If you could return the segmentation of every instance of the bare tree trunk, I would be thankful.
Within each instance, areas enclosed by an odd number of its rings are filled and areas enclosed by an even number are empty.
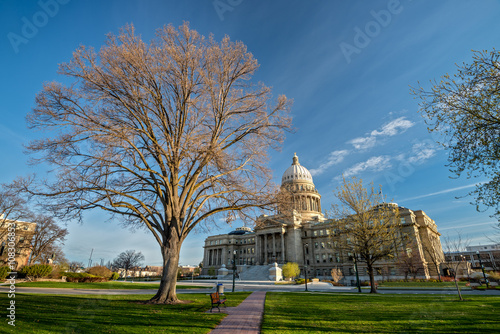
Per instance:
[[[454,276],[454,280],[457,290],[460,301],[463,301],[463,297],[462,297],[460,289],[456,278],[456,273]]]
[[[440,269],[438,264],[435,264],[436,269],[438,276],[439,281],[443,280],[441,278],[441,276]]]
[[[371,285],[370,293],[377,293],[374,276],[373,268],[371,264],[367,263],[367,268],[370,279],[370,287]]]
[[[164,245],[162,248],[163,264],[163,271],[159,289],[154,297],[148,302],[158,304],[175,304],[180,302],[176,295],[177,270],[178,270],[179,257],[181,242],[172,239],[169,246]]]

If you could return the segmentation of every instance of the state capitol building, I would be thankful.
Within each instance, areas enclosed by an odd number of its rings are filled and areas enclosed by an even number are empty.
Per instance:
[[[351,254],[335,247],[336,244],[331,236],[332,221],[325,218],[321,211],[321,196],[316,189],[310,172],[299,163],[298,157],[294,155],[292,163],[285,171],[282,177],[281,188],[289,191],[293,197],[294,209],[291,214],[285,216],[279,213],[272,215],[263,215],[257,218],[255,230],[243,226],[227,234],[210,236],[205,241],[202,275],[222,275],[232,272],[234,258],[239,276],[243,279],[267,279],[269,268],[276,263],[280,266],[288,262],[298,263],[303,277],[305,267],[309,278],[331,279],[330,271],[334,268],[341,269],[344,277],[343,284],[353,284],[355,277],[354,259]],[[412,257],[417,259],[419,267],[418,278],[426,278],[436,276],[443,258],[440,234],[434,221],[421,210],[414,211],[404,207],[398,206],[401,223],[401,232],[412,245]],[[375,262],[376,280],[405,278],[404,269],[399,266],[395,259]],[[357,263],[361,281],[369,279],[363,261]]]

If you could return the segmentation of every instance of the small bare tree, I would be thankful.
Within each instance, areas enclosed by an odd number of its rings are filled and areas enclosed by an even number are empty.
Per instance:
[[[340,282],[342,280],[343,276],[342,270],[340,268],[336,267],[334,268],[332,268],[331,271],[332,280],[336,283]]]
[[[428,243],[422,243],[422,248],[424,252],[425,256],[433,266],[438,276],[439,281],[441,281],[441,265],[444,261],[444,257],[443,256],[441,247],[437,247],[437,245],[431,241]]]
[[[406,249],[399,252],[398,257],[396,263],[399,269],[403,271],[406,281],[411,274],[414,280],[420,272],[424,270],[424,266],[423,265],[422,260],[417,251],[415,245],[412,243],[406,245]]]
[[[458,272],[462,264],[466,262],[464,256],[456,255],[459,256],[458,260],[453,258],[453,254],[458,254],[466,249],[466,248],[470,243],[470,238],[464,238],[461,233],[457,230],[455,237],[446,236],[444,240],[445,242],[445,246],[446,254],[444,262],[448,270],[452,276],[454,280],[457,291],[458,296],[461,302],[463,299],[457,279]],[[467,266],[465,270],[468,270]]]
[[[366,264],[371,286],[370,293],[376,293],[374,266],[375,262],[382,260],[393,258],[401,241],[398,237],[400,233],[399,208],[395,205],[384,203],[380,188],[376,191],[372,183],[368,190],[363,185],[362,181],[353,177],[349,182],[345,178],[336,195],[340,203],[332,206],[332,215],[335,219],[333,223],[333,237],[340,249],[358,256]]]
[[[70,272],[75,272],[80,269],[84,268],[84,264],[81,262],[75,261],[73,261],[69,263],[69,268],[68,268]]]
[[[274,101],[269,87],[252,83],[251,78],[259,66],[242,42],[231,42],[227,36],[220,42],[201,36],[186,23],[177,30],[171,25],[158,30],[156,38],[149,43],[144,42],[129,25],[118,36],[110,35],[98,54],[91,48],[80,47],[74,54],[71,62],[60,65],[59,72],[73,82],[68,86],[58,83],[45,84],[28,119],[30,128],[54,130],[48,137],[32,142],[27,149],[41,157],[35,161],[49,162],[58,173],[53,183],[35,184],[30,180],[21,181],[19,186],[33,194],[45,196],[50,207],[66,218],[81,218],[83,211],[100,208],[120,218],[123,222],[148,229],[160,246],[164,268],[159,289],[150,303],[177,303],[176,276],[181,245],[189,233],[201,222],[208,224],[227,214],[228,219],[238,215],[242,218],[255,216],[255,209],[266,209],[276,202],[277,189],[271,182],[272,176],[266,165],[269,150],[278,148],[290,126],[289,109],[291,102],[281,95]]]
[[[124,273],[125,281],[127,276],[128,271],[132,270],[136,271],[136,267],[140,266],[145,259],[144,255],[140,252],[136,252],[135,250],[128,250],[119,254],[117,258],[114,259],[113,263],[113,267],[115,270],[120,269],[124,269]]]

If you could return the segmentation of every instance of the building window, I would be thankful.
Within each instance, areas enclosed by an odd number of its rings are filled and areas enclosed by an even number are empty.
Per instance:
[[[326,235],[330,235],[330,230],[328,229],[326,229]]]
[[[333,254],[329,254],[328,256],[329,258],[329,262],[333,262]]]
[[[340,263],[340,257],[339,253],[336,253],[335,256],[337,264],[338,263]]]
[[[321,242],[321,248],[324,249],[325,247],[325,243],[323,242]]]
[[[326,254],[322,254],[322,259],[323,263],[326,263]]]
[[[315,247],[317,250],[318,246],[318,242],[315,242]]]
[[[316,263],[320,263],[319,253],[318,255],[317,253],[316,258]]]
[[[323,230],[320,230],[319,233],[320,236],[323,236]]]
[[[317,236],[317,231],[315,231],[317,230],[313,231],[313,236]]]
[[[331,242],[327,242],[327,248],[330,249],[332,248],[332,243]]]

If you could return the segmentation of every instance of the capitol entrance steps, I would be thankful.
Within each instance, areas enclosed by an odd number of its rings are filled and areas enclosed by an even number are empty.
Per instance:
[[[269,280],[269,274],[270,276],[269,270],[271,267],[271,265],[252,265],[248,266],[238,266],[238,271],[239,279],[247,281],[265,281]],[[232,279],[232,272],[222,278],[223,279]]]

